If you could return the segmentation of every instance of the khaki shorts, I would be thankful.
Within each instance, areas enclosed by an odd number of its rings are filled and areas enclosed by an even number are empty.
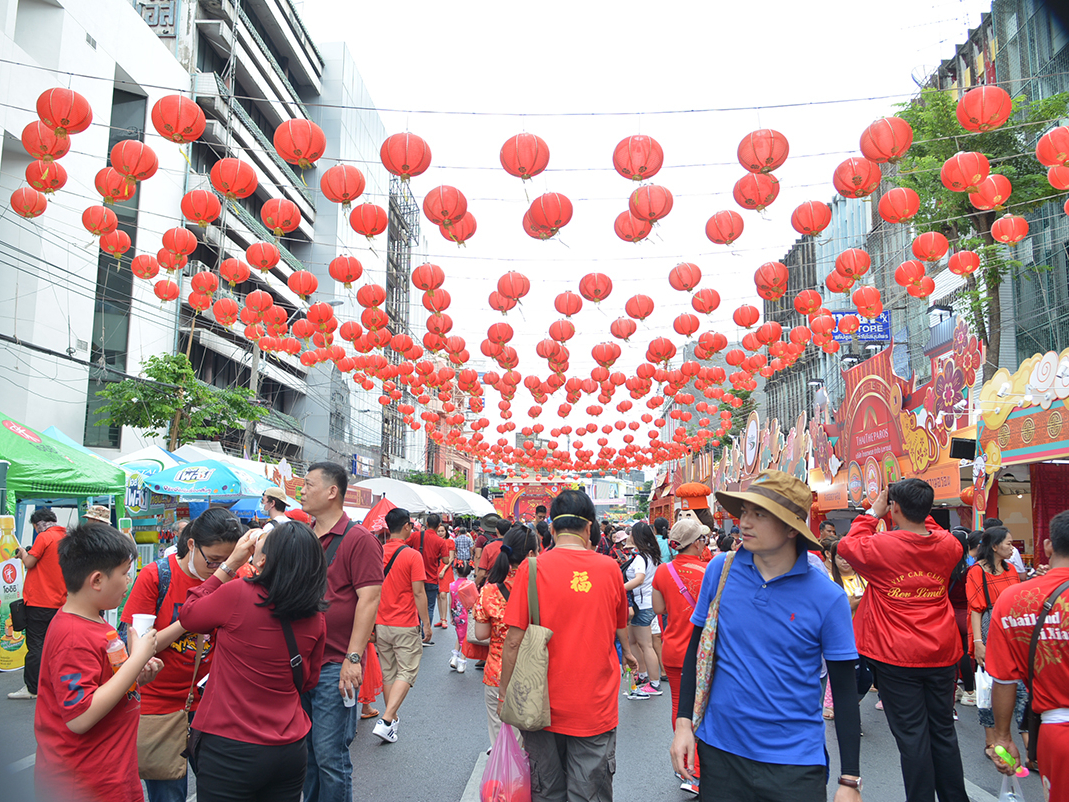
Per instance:
[[[388,685],[398,680],[414,685],[418,672],[423,648],[418,627],[402,627],[382,625],[376,625],[376,645],[383,675],[383,682]]]

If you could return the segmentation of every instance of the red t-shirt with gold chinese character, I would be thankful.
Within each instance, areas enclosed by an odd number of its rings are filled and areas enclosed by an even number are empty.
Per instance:
[[[592,551],[558,547],[537,557],[537,591],[541,625],[554,632],[549,642],[548,686],[552,722],[547,731],[582,737],[604,733],[617,726],[620,667],[615,649],[616,630],[626,627],[628,609],[622,574],[615,560]],[[528,603],[528,561],[524,560],[518,568],[505,616],[506,625],[526,629],[530,621]]]

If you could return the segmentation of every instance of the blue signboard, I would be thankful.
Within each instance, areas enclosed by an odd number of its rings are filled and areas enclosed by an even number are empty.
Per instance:
[[[856,334],[858,342],[889,342],[891,338],[891,316],[890,311],[884,311],[876,318],[871,320],[858,316],[861,325]],[[844,316],[857,313],[853,311],[832,311],[832,315],[836,322],[837,327],[833,332],[834,341],[844,344],[849,344],[853,336],[842,333],[838,328],[838,323]]]

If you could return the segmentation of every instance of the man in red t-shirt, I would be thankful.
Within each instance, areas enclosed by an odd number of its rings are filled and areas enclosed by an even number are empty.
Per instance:
[[[953,715],[954,689],[963,647],[948,594],[949,577],[964,555],[960,542],[930,517],[935,490],[925,481],[911,477],[892,484],[879,495],[867,515],[859,516],[838,544],[838,552],[869,584],[854,617],[858,653],[866,657],[876,676],[886,717],[899,749],[907,802],[931,802],[937,794],[940,802],[968,802]],[[889,514],[895,529],[884,533],[877,532],[878,520]]]
[[[23,591],[26,619],[26,638],[27,650],[24,667],[24,687],[7,695],[10,700],[31,700],[36,698],[43,645],[50,623],[58,610],[63,606],[67,596],[57,554],[59,541],[66,535],[66,529],[58,524],[56,515],[49,507],[35,510],[29,521],[37,535],[29,551],[20,547],[14,555],[22,559],[26,572]]]
[[[593,550],[599,535],[593,503],[585,493],[564,490],[551,504],[551,527],[556,540],[555,548],[537,557],[537,599],[540,625],[550,629],[548,677],[551,723],[545,730],[524,733],[524,747],[529,756],[532,777],[538,777],[540,787],[531,794],[533,802],[568,798],[605,802],[611,801],[620,683],[620,668],[614,644],[619,639],[627,665],[634,671],[639,666],[628,645],[627,625],[628,607],[621,571],[614,560]],[[499,697],[505,699],[522,639],[531,619],[527,593],[529,574],[527,559],[518,568],[504,619],[509,628],[503,647]]]
[[[406,544],[421,554],[424,560],[425,594],[427,599],[429,620],[433,622],[439,591],[439,581],[447,570],[452,557],[453,545],[451,541],[442,538],[438,533],[438,529],[441,525],[441,517],[437,514],[433,513],[427,516],[426,526],[419,532],[411,531],[406,540]],[[424,642],[431,646],[434,642],[427,637]]]
[[[995,722],[993,744],[1002,746],[1020,763],[1020,755],[1012,740],[1017,681],[1028,681],[1030,645],[1037,615],[1043,605],[1069,578],[1069,510],[1052,517],[1048,542],[1052,549],[1048,573],[1006,589],[993,604],[986,654],[986,669],[993,679],[992,706]],[[1069,589],[1065,589],[1053,602],[1037,644],[1033,682],[1033,710],[1041,716],[1037,759],[1043,786],[1050,802],[1067,802],[1069,798]],[[1013,769],[997,757],[992,759],[1001,773],[1012,774]]]
[[[376,724],[373,731],[376,736],[389,743],[397,742],[398,710],[417,677],[422,653],[422,645],[431,641],[431,630],[428,609],[430,583],[426,583],[425,562],[416,549],[409,546],[412,525],[409,512],[401,508],[395,508],[386,513],[385,522],[390,534],[383,548],[383,590],[376,620],[376,648],[381,664],[386,707],[382,717]]]
[[[355,737],[358,707],[345,707],[345,695],[356,699],[363,676],[361,659],[371,634],[378,608],[383,578],[382,545],[366,528],[349,520],[342,507],[348,484],[348,476],[343,466],[330,462],[316,462],[308,468],[301,498],[303,510],[316,519],[315,530],[327,555],[327,640],[319,683],[301,698],[313,724],[308,736],[308,763],[304,791],[304,802],[329,802],[352,799],[352,762],[349,748]]]

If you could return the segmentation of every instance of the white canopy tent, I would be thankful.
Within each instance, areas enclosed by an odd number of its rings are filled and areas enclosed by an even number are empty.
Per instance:
[[[493,504],[480,495],[461,488],[433,487],[434,491],[445,497],[451,502],[450,511],[454,516],[470,516],[479,517],[496,512]]]
[[[436,492],[437,488],[418,485],[386,477],[379,477],[358,482],[355,486],[370,489],[373,493],[386,498],[392,503],[414,514],[433,513],[445,514],[451,512],[451,502]]]

